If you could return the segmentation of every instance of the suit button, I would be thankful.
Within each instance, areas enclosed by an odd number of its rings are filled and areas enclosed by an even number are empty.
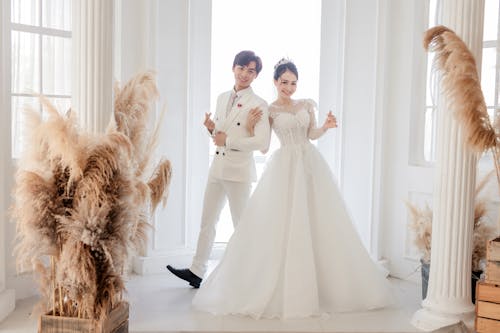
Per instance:
[[[219,154],[218,150],[217,152],[216,150],[216,154]]]

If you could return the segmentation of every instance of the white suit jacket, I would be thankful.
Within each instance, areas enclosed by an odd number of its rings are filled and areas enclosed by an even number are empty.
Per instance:
[[[215,131],[221,131],[227,133],[226,143],[226,147],[216,147],[216,152],[209,171],[209,176],[225,180],[240,182],[251,182],[256,181],[256,169],[253,155],[253,151],[258,150],[265,150],[268,148],[270,139],[270,129],[267,103],[261,98],[253,93],[251,86],[236,93],[242,97],[237,98],[232,108],[226,116],[228,104],[230,98],[233,91],[229,91],[221,94],[218,98],[214,117],[215,127]],[[263,113],[261,120],[255,125],[254,136],[250,137],[246,129],[247,117],[250,110],[258,106]]]

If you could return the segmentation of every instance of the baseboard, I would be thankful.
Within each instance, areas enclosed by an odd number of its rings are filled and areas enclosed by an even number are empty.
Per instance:
[[[389,260],[384,258],[382,258],[377,261],[379,265],[381,265],[385,270],[389,271],[390,269]]]
[[[15,291],[12,289],[8,289],[1,292],[0,293],[0,322],[3,320],[14,310],[15,306]]]
[[[21,274],[13,276],[7,276],[7,288],[15,290],[16,300],[19,300],[28,298],[39,295],[38,284],[33,275],[34,274]]]
[[[191,250],[183,250],[181,251],[167,255],[149,256],[138,256],[133,258],[132,263],[133,272],[140,275],[159,274],[168,272],[166,268],[167,265],[171,265],[175,267],[190,267],[195,252]],[[225,251],[226,243],[216,243],[213,248],[210,258],[211,260],[220,259]]]
[[[192,258],[193,254],[174,254],[176,255],[158,256],[145,256],[135,257],[133,260],[133,271],[137,274],[142,275],[167,273],[166,265],[171,265],[175,267],[188,267],[191,263]]]

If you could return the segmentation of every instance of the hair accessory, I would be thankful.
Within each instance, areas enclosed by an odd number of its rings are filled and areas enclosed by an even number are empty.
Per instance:
[[[289,63],[293,63],[292,62],[290,59],[286,58],[283,58],[278,61],[278,62],[274,67],[275,70],[277,70],[275,69],[281,65]]]

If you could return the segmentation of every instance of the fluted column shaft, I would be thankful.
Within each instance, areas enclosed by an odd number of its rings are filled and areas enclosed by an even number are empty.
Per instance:
[[[461,321],[465,322],[468,327],[473,327],[474,307],[471,301],[471,269],[472,239],[477,156],[466,147],[463,132],[452,110],[447,109],[447,99],[439,92],[437,150],[435,172],[430,274],[427,297],[422,303],[423,308],[415,313],[412,322],[415,326],[424,330],[431,330]],[[440,24],[452,29],[468,46],[476,58],[479,72],[481,60],[484,13],[484,0],[442,0],[440,4]]]
[[[78,113],[81,126],[94,133],[103,132],[109,121],[112,110],[113,58],[113,0],[73,0],[73,28],[72,35],[73,47],[72,106]]]

